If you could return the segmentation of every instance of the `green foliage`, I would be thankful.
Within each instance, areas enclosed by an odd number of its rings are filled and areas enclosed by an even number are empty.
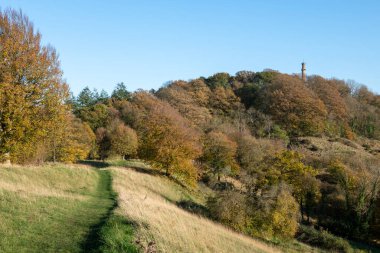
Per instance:
[[[354,250],[351,246],[348,241],[340,237],[335,236],[325,230],[318,231],[312,227],[305,226],[301,226],[297,238],[299,240],[310,245],[325,249],[330,251],[339,252],[354,252]]]
[[[263,86],[266,84],[270,83],[277,77],[279,73],[277,71],[269,70],[268,71],[258,72],[255,76],[253,82],[259,84],[257,85]]]
[[[97,94],[96,90],[92,91],[86,86],[79,94],[76,100],[77,107],[81,108],[88,107],[94,105],[97,101]]]
[[[108,124],[110,116],[110,112],[108,107],[104,104],[99,103],[88,107],[85,107],[80,110],[76,112],[76,115],[82,120],[88,123],[93,130],[95,131],[97,128],[104,127]]]
[[[350,105],[351,109],[349,124],[352,130],[356,133],[367,138],[380,139],[380,109],[368,104],[362,103],[355,101],[351,101]]]
[[[258,84],[254,83],[244,83],[241,88],[240,86],[235,92],[239,98],[240,98],[242,103],[244,104],[246,108],[250,108],[253,106],[254,106],[258,96],[258,93],[261,87]]]
[[[112,93],[111,97],[118,100],[126,100],[130,99],[131,94],[130,93],[127,89],[124,83],[122,82],[117,84],[116,87]]]
[[[230,75],[227,73],[217,73],[207,79],[206,78],[206,83],[213,89],[217,87],[222,87],[226,88],[230,86],[229,83]]]
[[[283,181],[293,186],[293,191],[296,197],[300,198],[304,192],[303,187],[304,177],[308,175],[315,175],[315,170],[311,167],[306,165],[301,161],[302,157],[298,152],[288,150],[283,152],[279,153],[273,157],[268,157],[264,160],[259,168],[255,171],[257,174],[257,187],[261,188],[267,185],[274,185],[279,183]]]
[[[276,139],[280,139],[284,141],[287,145],[289,142],[289,138],[286,131],[283,129],[278,125],[274,125],[271,130],[271,133],[269,137],[275,138]]]

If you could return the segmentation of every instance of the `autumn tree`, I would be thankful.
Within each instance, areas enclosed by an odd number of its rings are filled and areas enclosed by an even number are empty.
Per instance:
[[[375,101],[380,101],[376,95],[369,91],[366,87],[360,86],[353,94],[353,96],[347,98],[346,103],[349,109],[349,124],[353,131],[359,135],[367,137],[367,138],[380,139],[380,103]]]
[[[299,212],[299,208],[298,204],[285,184],[282,184],[270,187],[259,196],[257,195],[251,196],[235,191],[225,191],[219,192],[208,200],[207,205],[213,218],[216,219],[234,229],[249,235],[267,239],[280,238],[286,240],[293,238],[296,233],[298,228]]]
[[[348,130],[348,110],[344,100],[339,91],[339,86],[337,85],[335,80],[327,80],[321,77],[317,76],[313,76],[308,78],[308,85],[315,93],[322,100],[326,107],[328,115],[328,124],[327,129],[330,133],[335,134],[346,136],[349,134],[344,132]]]
[[[117,155],[122,157],[124,159],[127,157],[131,157],[135,156],[137,152],[138,142],[137,135],[135,131],[131,128],[127,126],[119,119],[116,119],[108,125],[107,128],[98,128],[96,132],[96,136],[97,142],[99,148],[99,152],[101,159],[103,159],[109,156]]]
[[[344,215],[340,215],[339,220],[344,224],[340,224],[343,228],[341,229],[348,229],[349,235],[364,239],[368,235],[368,231],[370,224],[373,220],[374,211],[376,207],[376,202],[380,192],[380,174],[377,170],[371,171],[365,170],[362,168],[357,168],[353,170],[338,160],[334,160],[329,164],[328,171],[331,173],[343,196],[344,202]]]
[[[232,116],[241,107],[240,100],[235,94],[231,88],[227,86],[228,87],[220,86],[216,86],[212,91],[210,98],[209,105],[213,110],[214,113],[218,115],[225,116]]]
[[[256,178],[253,182],[253,186],[249,186],[255,192],[259,191],[270,185],[276,185],[282,182],[289,184],[292,188],[293,195],[300,205],[302,216],[305,209],[305,202],[307,202],[307,215],[310,215],[311,206],[313,201],[317,201],[320,194],[318,184],[313,178],[316,174],[316,170],[311,167],[306,165],[302,162],[302,155],[294,151],[287,150],[279,153],[274,156],[268,156],[250,173]]]
[[[62,78],[62,72],[60,68],[57,54],[51,46],[41,46],[41,34],[35,31],[32,24],[23,13],[12,10],[7,10],[0,13],[0,26],[1,30],[0,41],[0,157],[10,153],[12,155],[16,149],[24,144],[37,143],[42,142],[50,130],[55,128],[60,114],[68,109],[64,103],[68,96],[68,88]]]
[[[202,128],[207,128],[209,122],[217,117],[230,117],[234,115],[236,111],[242,108],[239,97],[237,97],[232,89],[229,85],[212,85],[206,84],[205,79],[199,78],[188,82],[182,81],[175,81],[160,89],[156,94],[160,98],[168,102],[195,125]]]
[[[88,124],[84,123],[80,120],[71,115],[68,115],[65,121],[66,125],[65,130],[62,136],[56,141],[55,146],[53,151],[54,159],[58,161],[65,162],[74,162],[88,158],[89,154],[95,147],[95,135],[91,129]]]
[[[247,211],[248,208],[247,203],[247,197],[243,193],[236,191],[221,191],[214,196],[210,197],[207,202],[207,206],[210,211],[211,217],[228,226],[238,231],[245,231],[248,220],[248,216]]]
[[[285,127],[285,129],[293,135],[310,135],[320,133],[324,130],[326,117],[327,114],[325,106],[321,100],[306,86],[302,80],[295,76],[281,74],[277,74],[273,79],[270,84],[266,85],[261,92],[260,101],[260,106],[264,112],[272,116],[274,121]]]
[[[332,120],[336,120],[343,121],[347,119],[347,109],[344,101],[339,91],[339,87],[335,85],[335,81],[327,80],[319,76],[313,76],[308,78],[308,85],[317,95],[324,103],[326,107],[328,113]]]
[[[204,142],[203,153],[201,160],[211,171],[211,172],[217,176],[219,182],[221,175],[228,175],[237,171],[239,167],[235,159],[236,159],[237,144],[231,140],[224,134],[216,131],[212,131],[206,135]]]
[[[188,184],[194,185],[198,176],[198,172],[193,161],[201,154],[201,148],[199,144],[199,134],[195,129],[191,128],[189,122],[185,119],[175,110],[168,104],[155,98],[150,94],[142,92],[135,95],[132,102],[139,112],[138,126],[137,130],[140,142],[139,149],[139,156],[149,161],[157,168],[165,170],[166,174],[176,176]]]
[[[270,239],[274,237],[280,238],[284,240],[293,238],[298,230],[299,210],[299,206],[286,184],[280,184],[271,187],[267,190],[263,192],[260,198],[251,198],[249,205],[252,208],[249,210],[250,222],[249,220],[250,234],[253,235],[263,237],[267,239]]]
[[[169,84],[169,85],[158,90],[157,95],[160,99],[167,101],[170,105],[177,109],[182,115],[190,120],[193,125],[200,126],[206,126],[207,124],[212,118],[212,114],[208,106],[210,97],[212,93],[210,89],[202,79],[197,79],[189,82],[181,81],[176,81]]]
[[[120,121],[116,120],[117,121],[112,122],[109,128],[109,132],[111,148],[111,154],[121,155],[123,159],[127,157],[131,157],[136,155],[138,146],[138,141],[136,132],[132,129]]]

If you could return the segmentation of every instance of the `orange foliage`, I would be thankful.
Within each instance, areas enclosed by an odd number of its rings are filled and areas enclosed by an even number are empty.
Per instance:
[[[145,159],[152,162],[157,167],[165,170],[168,175],[175,175],[188,184],[194,185],[198,176],[198,171],[194,164],[194,160],[201,154],[201,148],[199,144],[199,133],[190,126],[189,122],[185,119],[174,109],[167,103],[160,100],[147,93],[142,92],[135,94],[132,103],[139,112],[138,125],[137,131],[140,138],[139,154],[141,158]]]
[[[262,106],[265,112],[273,116],[274,120],[282,125],[290,132],[295,135],[307,135],[321,133],[324,129],[327,112],[324,104],[310,89],[306,87],[303,81],[297,77],[283,74],[277,74],[271,83],[265,88],[261,98]]]

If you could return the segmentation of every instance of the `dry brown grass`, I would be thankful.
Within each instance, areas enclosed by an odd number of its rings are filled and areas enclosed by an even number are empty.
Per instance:
[[[50,197],[60,197],[78,199],[83,199],[87,197],[81,194],[83,192],[88,190],[93,192],[95,185],[91,182],[96,182],[99,175],[88,167],[81,166],[71,167],[68,165],[56,165],[36,166],[0,165],[0,191],[4,190],[17,193],[21,197],[33,196]]]
[[[142,243],[147,244],[152,241],[156,243],[157,247],[160,252],[194,252],[198,253],[207,252],[227,252],[225,253],[237,252],[241,253],[248,252],[278,252],[278,250],[263,243],[234,232],[209,220],[187,212],[181,209],[173,203],[188,198],[186,191],[164,177],[154,176],[137,172],[131,169],[119,168],[112,168],[113,178],[113,188],[118,194],[119,202],[119,206],[116,212],[126,217],[137,224],[137,235]]]

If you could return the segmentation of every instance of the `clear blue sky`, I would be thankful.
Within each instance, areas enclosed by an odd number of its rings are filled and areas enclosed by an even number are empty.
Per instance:
[[[28,0],[0,0],[1,10],[10,7],[23,10],[30,18],[42,34],[44,43],[51,43],[59,53],[64,74],[75,95],[85,86],[110,92],[118,82],[124,82],[130,90],[158,88],[166,81],[180,79],[186,80],[219,72],[228,72],[232,74],[240,70],[260,71],[268,67],[286,73],[295,73],[300,71],[300,62],[306,61],[308,74],[319,74],[326,77],[335,77],[343,79],[353,79],[368,86],[374,91],[380,94],[380,1],[296,0],[260,0],[149,0],[120,1]]]

